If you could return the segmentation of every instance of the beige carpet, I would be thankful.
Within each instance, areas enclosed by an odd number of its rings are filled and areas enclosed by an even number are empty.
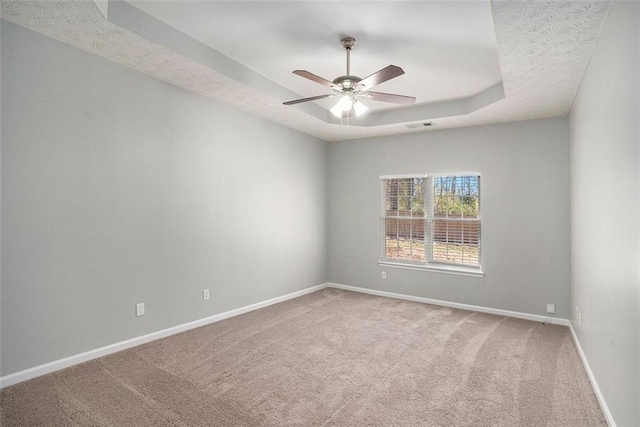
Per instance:
[[[1,393],[1,426],[309,426],[328,425],[357,426],[598,426],[606,424],[567,328],[326,288],[316,293],[144,345],[4,389]]]

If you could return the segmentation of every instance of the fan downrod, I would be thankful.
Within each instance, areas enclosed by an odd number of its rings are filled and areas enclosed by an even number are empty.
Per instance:
[[[356,87],[358,83],[362,80],[360,77],[351,75],[350,72],[350,54],[351,50],[356,42],[356,38],[348,36],[341,39],[341,45],[345,48],[346,52],[346,75],[340,76],[333,80],[334,84],[339,86],[343,89],[347,91],[353,91]]]

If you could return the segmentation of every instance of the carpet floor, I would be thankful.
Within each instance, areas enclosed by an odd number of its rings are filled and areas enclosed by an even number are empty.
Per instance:
[[[439,426],[607,426],[567,327],[380,297],[328,288],[308,295],[123,351],[0,390],[1,426]]]

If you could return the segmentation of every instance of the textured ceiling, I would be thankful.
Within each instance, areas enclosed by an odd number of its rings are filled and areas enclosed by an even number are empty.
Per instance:
[[[127,14],[122,14],[119,19],[108,20],[92,1],[65,1],[1,0],[2,18],[142,72],[228,104],[234,107],[328,141],[421,131],[427,129],[414,124],[431,120],[437,129],[563,116],[568,113],[587,64],[611,6],[612,2],[560,1],[507,1],[491,3],[497,49],[502,77],[502,86],[485,97],[487,101],[444,105],[438,111],[436,103],[406,116],[401,109],[395,112],[394,121],[380,119],[379,123],[397,122],[393,124],[376,125],[374,115],[367,126],[344,126],[328,122],[323,109],[315,105],[299,108],[282,106],[287,94],[296,95],[293,91],[265,78],[248,80],[240,77],[244,64],[221,61],[226,68],[218,65],[216,51],[192,53],[194,48],[186,37],[175,42],[167,37],[167,28],[160,26],[138,30]]]

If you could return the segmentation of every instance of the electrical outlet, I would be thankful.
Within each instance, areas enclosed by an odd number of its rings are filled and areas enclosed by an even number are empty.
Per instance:
[[[144,315],[145,313],[145,307],[144,303],[140,303],[136,304],[136,317],[139,317]]]
[[[555,314],[555,304],[549,303],[547,305],[547,313],[550,314]]]
[[[577,317],[578,319],[578,325],[581,326],[582,322],[582,314],[580,313],[579,312]]]
[[[210,296],[209,289],[204,289],[203,292],[203,300],[209,300]]]
[[[387,278],[387,274],[384,270],[381,274],[381,278],[384,280],[388,279]]]

